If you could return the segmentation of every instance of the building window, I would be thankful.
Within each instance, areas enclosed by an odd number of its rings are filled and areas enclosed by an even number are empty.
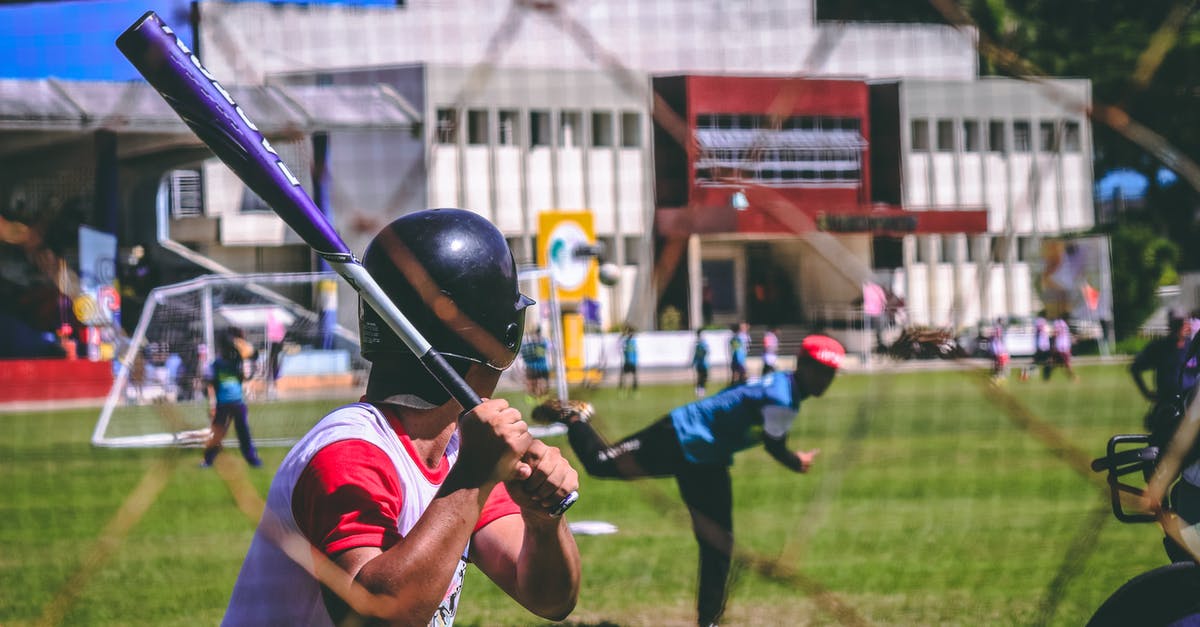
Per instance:
[[[929,257],[929,251],[927,248],[926,236],[918,236],[913,239],[914,245],[914,263],[922,264],[931,262],[932,261]]]
[[[911,141],[912,151],[917,152],[928,152],[930,148],[929,137],[929,124],[927,120],[921,119],[915,119],[911,121]]]
[[[551,137],[550,114],[548,111],[530,111],[530,143],[531,147],[551,146]]]
[[[642,142],[641,115],[636,112],[623,112],[621,115],[621,147],[626,148],[637,148],[641,146]]]
[[[489,111],[485,110],[468,110],[467,114],[468,132],[468,143],[472,145],[487,145],[489,142]]]
[[[965,120],[963,123],[963,148],[965,152],[980,152],[982,147],[981,142],[980,126],[978,121],[974,120]]]
[[[624,239],[624,263],[627,265],[637,265],[639,262],[642,243],[642,238],[639,236],[626,236]]]
[[[1013,121],[1013,151],[1021,153],[1032,151],[1031,125],[1029,121]]]
[[[1001,120],[990,120],[989,125],[988,150],[992,152],[996,152],[1003,153],[1007,152],[1007,148],[1005,122]]]
[[[1079,122],[1071,121],[1065,121],[1063,129],[1062,148],[1064,152],[1078,153],[1082,151],[1081,127]]]
[[[564,111],[560,113],[559,126],[560,131],[558,137],[559,147],[579,147],[583,141],[582,132],[582,114],[577,111]]]
[[[440,144],[457,144],[457,110],[450,108],[441,108],[436,111],[436,141]]]
[[[1021,236],[1017,238],[1017,262],[1029,262],[1037,259],[1040,247],[1039,237],[1034,236]]]
[[[1039,151],[1044,152],[1055,152],[1057,149],[1056,124],[1052,121],[1043,121],[1039,123],[1038,144]]]
[[[498,145],[514,146],[520,144],[519,131],[519,113],[514,110],[499,110],[498,141]]]
[[[952,263],[957,261],[957,237],[953,235],[940,235],[940,258],[943,263]]]
[[[954,125],[952,120],[937,120],[937,150],[940,152],[953,152],[955,148]]]
[[[614,131],[613,124],[613,115],[609,112],[592,112],[592,147],[612,147]]]

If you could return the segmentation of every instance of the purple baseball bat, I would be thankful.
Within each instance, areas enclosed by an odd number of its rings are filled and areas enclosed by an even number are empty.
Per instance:
[[[441,385],[468,411],[481,403],[479,396],[417,330],[362,265],[266,139],[228,92],[155,12],[148,11],[117,38],[116,45],[138,71],[204,143],[253,191],[261,198],[320,256],[374,308]],[[578,499],[574,491],[560,503],[554,513],[560,515]]]

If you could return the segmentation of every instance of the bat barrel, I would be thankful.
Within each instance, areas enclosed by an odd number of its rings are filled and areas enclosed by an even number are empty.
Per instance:
[[[270,144],[233,98],[229,91],[206,70],[197,57],[152,10],[145,14],[117,38],[116,45],[146,80],[205,144],[286,222],[307,244],[324,257],[352,257],[352,253]]]

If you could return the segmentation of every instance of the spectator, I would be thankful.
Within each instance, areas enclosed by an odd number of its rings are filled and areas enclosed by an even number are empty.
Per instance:
[[[1072,381],[1077,381],[1078,377],[1072,366],[1072,346],[1073,342],[1069,325],[1065,317],[1060,317],[1053,322],[1052,349],[1048,369],[1044,371],[1044,378],[1048,380],[1052,370],[1056,367],[1064,368]]]
[[[748,323],[740,322],[730,326],[732,333],[729,340],[730,362],[730,387],[747,382],[747,370],[746,366],[748,350],[750,340],[748,330]]]
[[[1050,372],[1050,366],[1049,362],[1052,351],[1050,332],[1048,323],[1044,316],[1040,315],[1034,321],[1034,347],[1035,351],[1032,357],[1031,364],[1021,370],[1020,379],[1026,380],[1040,367],[1043,373],[1043,378],[1048,380]]]
[[[620,338],[621,349],[622,353],[622,366],[618,382],[618,389],[624,389],[626,375],[630,375],[632,379],[632,391],[636,392],[638,389],[638,351],[634,328],[627,325]]]
[[[708,361],[709,351],[709,347],[702,334],[702,330],[696,330],[696,336],[691,364],[695,374],[695,394],[696,398],[703,398],[706,394],[706,389],[709,371],[709,365]]]
[[[1144,427],[1151,433],[1161,430],[1155,417],[1164,417],[1182,407],[1182,398],[1186,390],[1192,389],[1196,382],[1196,374],[1186,369],[1189,343],[1192,335],[1191,322],[1182,312],[1170,311],[1168,315],[1168,332],[1166,336],[1152,340],[1136,355],[1129,368],[1135,384],[1142,395],[1152,405],[1144,419]],[[1148,370],[1153,371],[1154,388],[1148,388],[1143,374]]]
[[[762,377],[775,371],[777,366],[777,357],[779,341],[776,327],[772,326],[767,328],[763,336],[762,371]]]
[[[992,363],[992,381],[1003,381],[1007,375],[1007,367],[1009,360],[1009,355],[1007,347],[1005,323],[1003,318],[997,318],[993,324],[989,347]]]
[[[530,398],[530,402],[539,402],[543,400],[548,391],[549,370],[548,361],[549,344],[546,338],[542,334],[540,325],[536,325],[525,339],[521,347],[521,355],[525,373],[526,393]]]

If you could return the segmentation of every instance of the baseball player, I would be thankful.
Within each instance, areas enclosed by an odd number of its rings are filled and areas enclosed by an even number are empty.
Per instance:
[[[699,589],[697,605],[699,625],[717,624],[724,610],[733,543],[731,478],[729,472],[733,454],[761,442],[769,455],[793,472],[807,473],[820,450],[792,451],[787,445],[787,434],[804,398],[821,396],[832,382],[846,352],[836,340],[823,335],[808,335],[802,342],[794,372],[780,371],[676,408],[646,428],[610,446],[591,425],[592,406],[579,401],[550,401],[534,410],[532,418],[538,422],[567,421],[569,442],[590,475],[602,478],[633,479],[644,477],[675,477],[683,499],[691,514],[694,534],[699,544]]]
[[[460,600],[466,566],[471,562],[521,605],[543,619],[562,620],[574,609],[580,584],[580,555],[565,519],[549,513],[578,485],[578,476],[558,450],[532,439],[520,413],[501,399],[488,399],[464,412],[373,310],[360,304],[362,355],[373,363],[363,400],[331,411],[287,454],[270,488],[266,508],[237,580],[225,618],[225,625],[452,624]],[[518,291],[516,264],[502,233],[478,214],[454,208],[412,212],[393,221],[370,242],[362,263],[415,326],[481,397],[491,396],[502,372],[518,356],[529,299]]]
[[[531,399],[542,400],[548,391],[549,373],[549,366],[548,362],[549,344],[542,332],[540,326],[536,326],[529,336],[525,338],[520,351],[525,372],[526,382],[526,393]]]

